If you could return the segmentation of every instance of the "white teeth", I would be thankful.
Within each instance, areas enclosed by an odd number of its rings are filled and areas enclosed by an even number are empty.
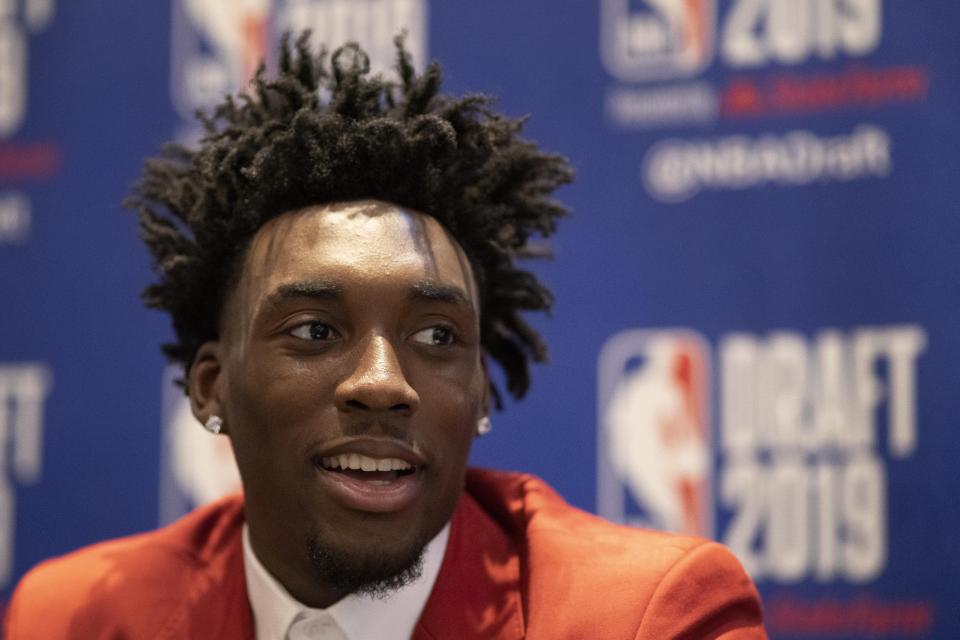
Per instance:
[[[412,465],[400,459],[394,458],[386,458],[378,459],[356,454],[343,454],[336,456],[322,458],[321,462],[323,467],[329,469],[357,470],[370,471],[395,471],[412,469]]]

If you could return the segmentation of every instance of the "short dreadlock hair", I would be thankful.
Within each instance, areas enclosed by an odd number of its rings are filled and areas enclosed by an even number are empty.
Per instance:
[[[396,40],[396,81],[370,74],[369,58],[357,44],[344,45],[329,56],[311,52],[307,31],[292,46],[289,37],[282,39],[276,79],[268,80],[262,64],[252,81],[250,92],[227,98],[209,114],[197,113],[205,130],[197,148],[166,144],[160,156],[146,160],[144,172],[125,205],[138,211],[142,238],[150,250],[159,279],[142,292],[146,305],[170,312],[177,341],[162,346],[168,358],[184,367],[185,377],[201,344],[218,338],[220,313],[229,290],[236,284],[251,237],[271,218],[312,205],[362,199],[379,199],[431,215],[453,235],[471,262],[480,294],[482,347],[503,368],[508,390],[517,399],[529,388],[529,360],[544,361],[547,347],[519,313],[529,310],[550,310],[553,296],[532,274],[517,267],[514,260],[537,255],[528,242],[532,234],[548,237],[567,210],[549,196],[557,187],[572,180],[572,169],[562,156],[544,153],[533,143],[518,136],[524,120],[506,118],[492,109],[493,98],[474,94],[457,98],[440,94],[441,70],[435,61],[418,75],[400,36]],[[500,406],[499,393],[493,388],[495,403]]]

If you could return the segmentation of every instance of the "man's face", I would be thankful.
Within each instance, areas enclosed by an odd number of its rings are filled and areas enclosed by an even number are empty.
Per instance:
[[[481,358],[478,298],[472,273],[461,249],[434,219],[377,200],[336,204],[283,214],[263,227],[252,240],[238,283],[225,304],[212,394],[232,441],[245,490],[245,508],[253,546],[268,569],[297,597],[321,607],[332,593],[316,589],[317,576],[308,549],[333,557],[350,571],[395,571],[417,559],[423,546],[448,522],[462,489],[469,448],[478,420],[485,412],[487,381]]]

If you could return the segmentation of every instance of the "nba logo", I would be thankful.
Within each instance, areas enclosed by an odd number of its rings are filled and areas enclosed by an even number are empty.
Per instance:
[[[276,65],[275,57],[271,58],[276,42],[283,33],[297,34],[309,28],[314,43],[335,47],[351,42],[358,42],[368,55],[372,73],[386,72],[394,66],[397,54],[392,40],[397,34],[406,33],[405,45],[416,64],[422,67],[427,56],[428,0],[173,0],[171,52],[171,92],[174,104],[183,122],[194,122],[193,114],[199,109],[209,110],[226,96],[242,89],[254,74],[261,60],[265,60],[269,69]]]
[[[611,521],[709,537],[712,533],[711,463],[709,401],[709,353],[705,341],[697,334],[687,330],[631,330],[617,333],[608,340],[601,351],[598,364],[598,513]]]
[[[174,105],[183,120],[192,121],[195,110],[208,108],[222,100],[223,96],[240,90],[250,78],[269,49],[271,0],[173,0],[172,14],[171,65],[171,87]]]
[[[689,77],[703,71],[713,58],[716,20],[716,0],[601,0],[600,39],[601,57],[608,72],[623,82],[634,82]]]

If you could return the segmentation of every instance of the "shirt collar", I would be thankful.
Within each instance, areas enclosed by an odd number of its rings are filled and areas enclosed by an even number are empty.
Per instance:
[[[425,606],[438,575],[449,537],[450,527],[449,522],[424,548],[422,575],[417,580],[382,599],[367,595],[349,594],[325,610],[313,609],[305,606],[292,597],[261,563],[252,549],[247,524],[243,525],[242,540],[245,576],[250,602],[254,617],[257,640],[285,640],[288,628],[301,611],[308,615],[324,611],[332,617],[349,640],[378,637],[410,637]]]

